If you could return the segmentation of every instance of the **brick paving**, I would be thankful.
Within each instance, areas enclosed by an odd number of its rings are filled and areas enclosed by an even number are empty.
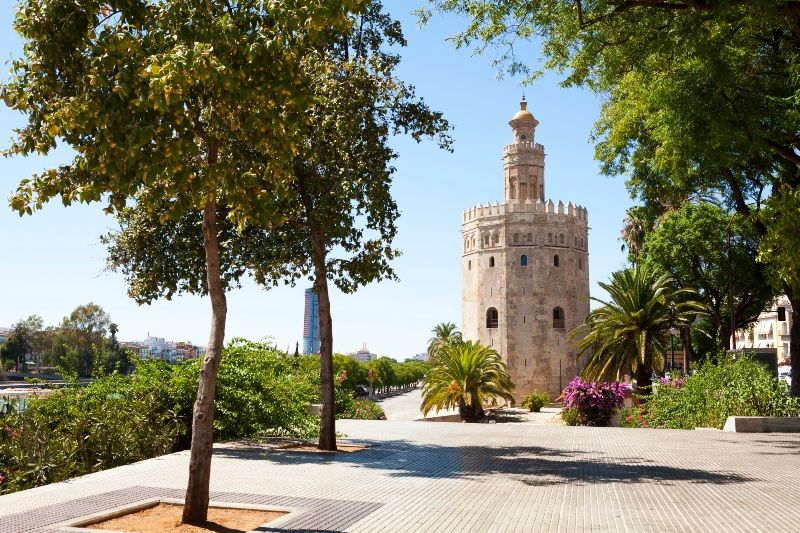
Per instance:
[[[796,531],[800,531],[800,434],[736,434],[723,432],[571,427],[522,424],[461,424],[391,421],[339,421],[336,428],[351,440],[371,445],[363,452],[335,455],[279,451],[253,445],[225,445],[215,449],[211,486],[213,500],[278,505],[305,511],[262,531],[442,532],[447,531]],[[0,497],[0,532],[51,531],[53,523],[153,497],[179,497],[185,486],[189,454],[183,452],[51,485]]]

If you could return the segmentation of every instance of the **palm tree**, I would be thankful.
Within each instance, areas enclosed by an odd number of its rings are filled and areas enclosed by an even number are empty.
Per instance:
[[[697,293],[692,289],[676,289],[673,279],[646,266],[638,266],[614,272],[610,283],[599,284],[612,298],[608,301],[592,298],[603,305],[590,312],[583,324],[569,334],[578,356],[591,350],[591,355],[582,372],[584,378],[600,380],[620,380],[625,373],[634,373],[639,387],[645,391],[649,390],[653,368],[662,368],[670,328],[688,327],[697,315],[705,312],[705,308],[697,299]]]
[[[444,322],[436,325],[432,330],[433,335],[429,340],[427,352],[429,362],[433,362],[438,352],[445,346],[449,344],[456,344],[462,342],[462,335],[453,322]]]
[[[483,403],[496,405],[498,397],[513,403],[512,392],[514,388],[505,364],[496,351],[477,342],[467,341],[466,342],[445,344],[437,353],[434,365],[426,377],[423,389],[421,411],[426,416],[432,409],[436,410],[458,408],[462,421],[476,421],[484,417]]]

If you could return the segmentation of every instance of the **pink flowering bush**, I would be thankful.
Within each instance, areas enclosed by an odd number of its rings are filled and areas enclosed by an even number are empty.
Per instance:
[[[675,377],[674,379],[665,377],[661,377],[659,380],[659,386],[670,387],[679,389],[684,387],[684,383],[683,378],[679,377]]]
[[[576,376],[562,391],[563,406],[565,410],[573,410],[577,413],[578,425],[595,426],[606,426],[616,410],[622,406],[628,387],[625,383],[586,381]]]

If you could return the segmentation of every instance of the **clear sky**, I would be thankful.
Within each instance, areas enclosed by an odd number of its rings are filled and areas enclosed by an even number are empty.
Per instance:
[[[460,219],[463,210],[475,204],[503,200],[502,147],[512,140],[508,121],[518,109],[522,90],[519,79],[499,79],[488,57],[475,57],[467,50],[457,50],[445,40],[465,24],[456,17],[435,17],[426,28],[419,28],[410,12],[423,0],[387,0],[387,7],[403,24],[408,43],[399,72],[433,108],[442,111],[454,127],[455,153],[442,152],[431,142],[418,144],[406,137],[392,141],[399,154],[393,192],[402,212],[396,244],[404,254],[394,263],[401,281],[370,285],[353,295],[331,294],[335,351],[351,352],[366,342],[373,352],[402,359],[424,351],[433,325],[445,321],[461,322],[460,269],[461,252]],[[36,313],[49,325],[55,325],[77,305],[92,302],[101,305],[118,325],[120,340],[142,340],[147,334],[206,345],[211,311],[207,299],[188,296],[140,307],[127,297],[123,277],[105,271],[105,250],[97,237],[115,226],[114,218],[103,215],[100,205],[69,207],[54,203],[32,216],[20,217],[4,206],[19,180],[47,167],[70,159],[69,151],[62,148],[46,158],[0,159],[0,327]],[[529,109],[540,122],[535,135],[546,151],[545,190],[547,197],[588,207],[590,227],[589,251],[592,295],[598,294],[597,284],[624,264],[618,233],[627,207],[631,204],[622,179],[601,176],[589,137],[602,100],[586,91],[560,88],[554,74],[525,89]],[[303,288],[311,283],[265,291],[251,283],[228,294],[227,338],[239,336],[255,339],[272,336],[281,348],[302,340]],[[11,28],[15,8],[6,3],[0,10],[0,56],[4,61],[21,54],[22,44]],[[24,118],[0,105],[0,145],[7,146],[14,127],[21,125]],[[538,59],[534,45],[527,52],[532,62]]]

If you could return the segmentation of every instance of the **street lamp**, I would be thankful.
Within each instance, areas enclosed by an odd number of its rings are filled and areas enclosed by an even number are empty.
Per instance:
[[[736,351],[736,325],[735,308],[733,298],[733,287],[732,264],[731,239],[731,225],[736,214],[735,210],[730,217],[727,226],[727,249],[728,271],[728,295],[730,308],[731,322],[730,330],[731,334],[732,349]]]
[[[670,332],[671,340],[671,369],[675,369],[675,354],[674,341],[674,337],[677,333],[677,329],[673,327],[668,331]]]

